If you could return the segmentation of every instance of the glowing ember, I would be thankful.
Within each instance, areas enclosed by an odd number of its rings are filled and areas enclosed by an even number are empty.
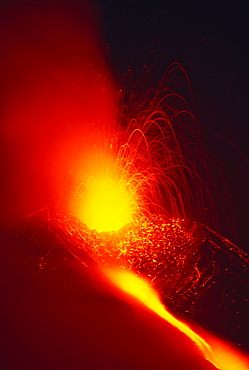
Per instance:
[[[194,314],[198,321],[204,313],[200,297],[206,296],[209,290],[219,289],[215,302],[212,297],[209,303],[218,314],[222,306],[220,302],[231,303],[234,307],[234,322],[246,322],[248,317],[246,308],[241,309],[248,301],[247,283],[249,278],[248,257],[245,253],[226,239],[201,224],[191,222],[180,219],[170,219],[164,216],[156,216],[150,213],[150,218],[141,217],[117,232],[99,233],[90,229],[75,218],[60,214],[50,213],[50,222],[62,231],[62,241],[67,243],[67,247],[75,256],[81,260],[81,252],[87,252],[92,259],[100,264],[111,268],[118,267],[132,270],[150,280],[164,299],[167,305],[173,310],[180,313],[185,312],[188,316]],[[216,325],[214,321],[213,325],[209,325],[210,330],[215,330]],[[236,276],[240,276],[240,283],[238,287]],[[238,304],[237,310],[233,302]],[[236,340],[240,340],[241,333]]]
[[[185,334],[198,346],[206,360],[212,363],[217,369],[226,370],[247,370],[249,367],[249,362],[247,358],[228,346],[216,340],[215,342],[207,343],[202,337],[197,334],[187,325],[170,314],[161,302],[155,290],[151,287],[147,281],[130,272],[123,270],[110,270],[104,269],[105,273],[108,277],[117,287],[133,296],[154,312]]]

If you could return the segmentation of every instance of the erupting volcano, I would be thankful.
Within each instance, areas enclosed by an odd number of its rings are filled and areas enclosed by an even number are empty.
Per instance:
[[[191,187],[188,183],[189,178],[193,189],[200,189],[200,179],[194,170],[186,164],[177,133],[171,121],[180,116],[194,119],[184,99],[165,86],[176,71],[185,72],[179,64],[170,67],[163,81],[147,93],[151,98],[140,105],[140,111],[136,106],[135,115],[123,129],[114,120],[113,124],[103,125],[97,141],[93,141],[93,145],[87,154],[89,171],[76,175],[82,180],[71,195],[70,212],[50,211],[48,217],[51,226],[59,236],[60,243],[66,243],[68,250],[85,265],[88,264],[85,253],[102,269],[113,284],[131,294],[157,314],[189,337],[200,349],[204,357],[218,369],[227,370],[248,369],[248,359],[237,350],[207,334],[199,335],[187,325],[170,314],[157,297],[156,292],[160,292],[163,300],[176,313],[190,313],[194,316],[198,316],[203,296],[209,296],[213,284],[220,285],[232,274],[239,274],[243,288],[235,288],[238,302],[247,296],[248,258],[241,250],[218,234],[201,224],[187,219],[188,212],[185,207],[201,200],[201,194],[195,193],[191,200]],[[173,96],[178,105],[185,105],[185,110],[176,111],[176,104],[168,105]],[[142,276],[152,283],[156,291],[143,282]],[[221,254],[222,260],[216,261],[217,255]],[[239,298],[238,293],[242,293],[243,297]]]
[[[208,188],[208,166],[203,154],[201,136],[197,120],[190,107],[192,94],[189,79],[182,65],[178,63],[171,64],[160,81],[154,84],[148,83],[150,72],[149,67],[138,82],[132,81],[131,72],[125,74],[123,85],[116,87],[101,60],[100,52],[91,33],[91,25],[87,25],[81,36],[71,18],[62,12],[54,24],[55,10],[45,16],[53,37],[49,36],[39,11],[33,19],[27,10],[28,25],[21,22],[25,36],[27,55],[20,52],[20,41],[16,35],[16,16],[12,14],[12,30],[6,22],[2,27],[9,32],[9,44],[3,42],[7,55],[2,66],[10,73],[9,65],[13,63],[16,76],[26,75],[25,93],[19,102],[21,88],[15,80],[5,81],[7,107],[4,116],[6,141],[11,139],[16,159],[12,153],[9,159],[12,167],[18,169],[3,186],[9,189],[10,206],[8,210],[11,222],[16,218],[12,215],[19,206],[21,216],[31,214],[8,231],[3,238],[10,251],[3,251],[3,262],[11,258],[10,269],[6,268],[2,282],[11,282],[10,271],[15,271],[14,254],[18,262],[26,253],[32,266],[28,270],[44,291],[42,273],[46,278],[46,284],[50,284],[50,275],[71,258],[84,271],[106,291],[137,308],[137,302],[150,310],[187,337],[181,341],[188,348],[193,348],[193,356],[208,369],[245,370],[249,368],[248,357],[231,344],[227,344],[218,337],[227,334],[227,339],[241,344],[245,347],[248,295],[249,264],[247,254],[205,224],[206,216],[202,210],[210,209],[209,221],[214,218],[214,204]],[[78,56],[69,68],[67,53],[73,53],[82,40],[87,53]],[[40,45],[39,52],[26,35],[26,26],[35,31]],[[41,204],[50,196],[54,203],[40,210],[40,199],[36,192],[43,194]],[[20,177],[20,199],[15,202],[17,195],[12,196],[13,186]],[[26,67],[26,61],[39,59],[37,69]],[[19,124],[23,125],[23,143],[18,142]],[[32,125],[34,120],[40,133],[32,136]],[[14,285],[6,283],[5,294],[7,298]],[[78,334],[77,325],[70,314],[70,322]],[[64,24],[71,30],[70,36],[65,37]],[[8,305],[17,317],[11,297]],[[38,66],[46,69],[43,81]],[[223,317],[225,329],[216,323]],[[17,66],[14,62],[18,55],[23,58]],[[42,152],[44,137],[49,146]],[[60,325],[67,322],[61,313]],[[41,103],[43,107],[40,117],[37,113]],[[206,328],[195,328],[194,321]],[[53,321],[49,314],[44,320]],[[21,176],[22,169],[26,169],[27,173]],[[71,325],[64,332],[71,332]],[[72,334],[74,344],[78,340]],[[8,338],[10,348],[13,340]]]

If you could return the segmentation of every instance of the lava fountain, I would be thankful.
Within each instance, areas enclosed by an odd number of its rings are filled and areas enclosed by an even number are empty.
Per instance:
[[[174,295],[182,296],[183,301],[187,295],[191,300],[191,293],[197,297],[204,293],[212,276],[202,274],[203,256],[200,251],[205,243],[211,248],[219,248],[219,236],[204,226],[187,219],[187,209],[193,201],[191,194],[191,186],[199,190],[201,180],[191,167],[186,165],[178,134],[172,122],[176,119],[190,117],[195,121],[184,99],[164,86],[173,71],[180,70],[183,74],[183,68],[178,64],[170,67],[164,82],[146,94],[151,98],[140,105],[140,110],[136,107],[136,118],[132,118],[126,128],[122,129],[115,122],[102,125],[102,131],[98,133],[98,140],[93,140],[94,144],[87,154],[89,169],[82,175],[80,184],[73,193],[71,211],[74,216],[51,215],[51,223],[63,230],[70,244],[69,251],[81,260],[80,251],[85,251],[96,261],[113,284],[142,302],[146,306],[186,335],[197,345],[204,357],[218,369],[227,370],[248,369],[248,359],[236,349],[206,333],[199,335],[186,324],[171,314],[160,300],[156,292],[142,277],[146,277],[164,297],[172,300]],[[227,241],[222,240],[230,257],[234,254],[240,255],[240,263],[246,270],[248,266],[247,257],[238,248]],[[200,203],[201,195],[195,194],[195,201]],[[180,112],[175,110],[177,105],[183,108]],[[191,260],[191,265],[185,262]]]
[[[95,159],[90,159],[90,170],[86,182],[81,184],[77,194],[79,199],[76,210],[79,219],[91,229],[101,232],[116,231],[131,222],[136,211],[137,206],[135,193],[133,190],[133,185],[126,170],[118,167],[118,163],[115,163],[112,153],[102,154],[104,153],[97,153]]]

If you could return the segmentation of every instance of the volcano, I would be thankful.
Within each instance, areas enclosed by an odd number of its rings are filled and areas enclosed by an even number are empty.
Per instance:
[[[2,233],[1,242],[1,261],[3,274],[1,278],[2,312],[2,368],[7,369],[81,368],[88,369],[182,369],[214,369],[213,365],[204,360],[189,339],[141,305],[135,308],[116,295],[113,288],[102,275],[98,267],[99,263],[110,263],[107,249],[103,251],[102,262],[100,260],[101,245],[111,243],[115,238],[105,233],[96,238],[96,232],[90,231],[81,223],[57,212],[44,211],[28,218],[14,227]],[[178,230],[176,220],[168,220],[168,230],[164,230],[165,238],[160,260],[164,265],[153,261],[145,244],[144,262],[142,263],[130,236],[131,224],[123,233],[123,244],[126,235],[133,249],[133,258],[131,262],[139,275],[151,277],[156,288],[160,292],[164,302],[174,314],[191,322],[196,322],[211,331],[241,345],[245,350],[249,349],[246,309],[248,290],[246,283],[248,268],[245,262],[245,255],[240,255],[234,246],[228,241],[202,225],[184,221],[178,221]],[[191,281],[190,276],[197,269],[201,272],[197,280]],[[169,252],[174,240],[178,242],[178,251]],[[176,272],[176,255],[183,267]],[[165,241],[170,234],[171,238],[167,247]],[[138,234],[143,233],[143,229],[136,228]],[[160,216],[155,225],[162,221]],[[158,244],[159,237],[153,241]],[[185,254],[185,263],[181,262]]]

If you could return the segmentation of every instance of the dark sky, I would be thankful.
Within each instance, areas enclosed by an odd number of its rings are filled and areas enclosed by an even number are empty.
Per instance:
[[[144,54],[146,54],[151,43],[155,38],[159,39],[166,59],[165,64],[174,61],[184,62],[186,52],[197,42],[205,38],[210,38],[216,42],[230,60],[231,66],[235,65],[239,69],[243,68],[248,71],[248,53],[247,46],[249,38],[248,22],[249,12],[246,1],[230,1],[226,0],[214,1],[165,1],[161,0],[133,1],[113,1],[103,0],[99,1],[102,11],[104,32],[111,51],[112,58],[119,73],[124,71],[131,66],[131,60],[137,59],[136,64],[144,62]]]
[[[102,13],[102,25],[105,39],[110,48],[110,56],[112,72],[118,77],[129,68],[133,68],[135,73],[146,61],[146,57],[154,40],[158,39],[160,44],[162,54],[158,56],[162,72],[173,62],[181,62],[188,73],[194,90],[198,93],[200,74],[207,75],[211,72],[224,75],[230,82],[237,100],[235,108],[241,111],[236,114],[243,115],[243,119],[233,123],[242,135],[248,134],[247,123],[247,103],[249,95],[249,9],[246,1],[230,1],[226,0],[214,1],[167,1],[163,0],[131,1],[113,1],[103,0],[98,2]],[[204,50],[208,39],[210,44],[207,51]],[[200,54],[198,61],[196,54]],[[220,96],[221,102],[224,97]],[[223,93],[225,95],[225,85]]]

